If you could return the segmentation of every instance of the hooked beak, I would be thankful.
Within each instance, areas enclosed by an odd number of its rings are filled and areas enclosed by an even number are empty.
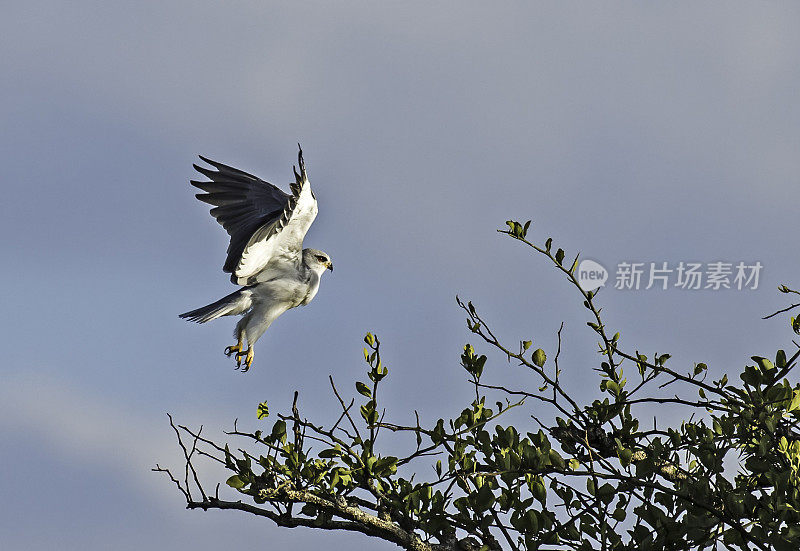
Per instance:
[[[333,272],[333,266],[332,262],[328,261],[326,264],[327,269]]]

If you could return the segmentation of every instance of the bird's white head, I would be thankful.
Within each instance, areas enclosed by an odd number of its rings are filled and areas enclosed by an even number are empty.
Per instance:
[[[322,251],[308,248],[303,250],[303,260],[304,264],[315,272],[320,275],[327,269],[328,270],[333,271],[333,265],[329,255]]]

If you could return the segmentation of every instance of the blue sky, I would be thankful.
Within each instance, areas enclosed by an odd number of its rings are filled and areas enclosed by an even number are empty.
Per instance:
[[[508,341],[532,337],[538,346],[552,351],[559,322],[565,320],[565,376],[578,396],[594,397],[592,342],[579,300],[549,266],[495,232],[509,218],[534,219],[530,235],[541,242],[550,235],[571,254],[579,250],[611,269],[620,261],[762,262],[760,288],[752,291],[603,291],[602,299],[609,321],[632,349],[673,353],[676,363],[707,362],[714,374],[736,371],[749,357],[792,345],[785,320],[761,321],[759,317],[786,304],[774,289],[782,283],[798,286],[797,219],[800,130],[800,43],[797,4],[537,3],[293,3],[240,2],[223,8],[211,3],[16,2],[5,6],[0,24],[0,96],[3,257],[0,386],[0,484],[7,510],[0,517],[0,536],[6,549],[185,549],[211,550],[225,544],[301,550],[393,547],[348,535],[282,530],[237,513],[185,511],[175,488],[148,470],[157,462],[180,465],[165,413],[218,435],[238,418],[256,428],[255,407],[267,398],[274,410],[285,410],[296,388],[307,416],[323,420],[336,413],[326,380],[330,373],[347,389],[362,373],[361,338],[368,329],[379,333],[390,370],[385,404],[399,422],[415,407],[432,419],[458,412],[470,395],[457,359],[468,336],[453,295],[470,298]],[[310,306],[285,313],[260,340],[254,367],[246,376],[235,372],[221,350],[231,342],[232,319],[195,327],[176,316],[233,290],[221,268],[227,239],[187,184],[198,153],[241,168],[286,187],[300,141],[321,211],[305,242],[332,255],[336,268]],[[522,386],[535,384],[511,373],[502,359],[494,356],[486,373]]]

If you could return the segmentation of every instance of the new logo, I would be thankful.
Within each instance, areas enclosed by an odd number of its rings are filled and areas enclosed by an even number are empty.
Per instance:
[[[578,267],[577,279],[580,286],[584,291],[592,291],[600,287],[604,286],[608,278],[608,271],[600,264],[592,260],[582,260]]]

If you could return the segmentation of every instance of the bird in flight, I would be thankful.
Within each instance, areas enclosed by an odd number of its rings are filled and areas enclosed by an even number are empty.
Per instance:
[[[225,355],[236,357],[237,369],[250,370],[254,356],[254,345],[276,318],[291,308],[308,304],[318,292],[321,275],[327,270],[334,269],[329,255],[319,250],[302,247],[304,237],[318,213],[317,201],[311,189],[300,148],[298,155],[299,174],[294,166],[295,183],[290,184],[291,195],[249,173],[199,156],[211,169],[193,164],[195,169],[210,181],[189,181],[192,185],[204,191],[195,197],[214,206],[210,212],[229,234],[230,239],[223,271],[231,274],[231,281],[242,288],[215,302],[178,316],[201,324],[227,315],[243,315],[235,328],[236,344],[225,348]]]

